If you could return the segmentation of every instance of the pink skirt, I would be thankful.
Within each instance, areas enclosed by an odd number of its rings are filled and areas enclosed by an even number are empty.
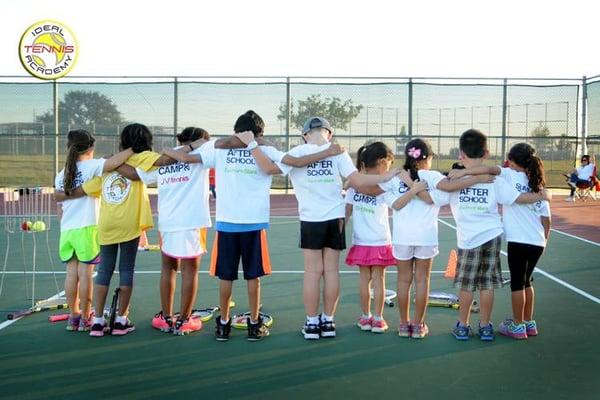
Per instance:
[[[345,261],[347,265],[356,266],[389,266],[396,265],[396,260],[393,255],[392,245],[373,246],[353,245],[348,253]]]

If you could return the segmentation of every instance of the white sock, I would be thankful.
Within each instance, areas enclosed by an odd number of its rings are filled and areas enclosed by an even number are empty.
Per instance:
[[[93,324],[99,324],[103,325],[105,324],[105,320],[104,317],[94,317],[93,320]]]
[[[251,319],[250,322],[253,326],[254,325],[258,324],[259,321],[257,321],[259,320],[255,321]]]
[[[125,325],[127,322],[127,316],[119,316],[119,314],[116,318],[116,322]]]
[[[383,318],[381,315],[377,316],[378,315],[374,316],[374,320],[380,321],[384,319]]]
[[[221,317],[219,317],[220,321],[221,321],[221,325],[227,325],[227,324],[229,321],[229,319],[225,320]]]
[[[323,313],[322,316],[322,320],[328,322],[332,322],[334,320],[334,316],[329,316]]]
[[[306,318],[308,323],[312,325],[318,325],[319,323],[319,317],[317,316],[312,316],[314,317],[308,316]]]
[[[368,319],[371,318],[372,314],[371,316],[371,313],[367,313],[369,314],[362,314],[362,318]]]

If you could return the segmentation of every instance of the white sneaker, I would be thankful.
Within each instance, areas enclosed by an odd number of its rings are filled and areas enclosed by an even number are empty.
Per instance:
[[[571,196],[568,197],[564,200],[568,202],[573,202],[575,201],[573,197]]]

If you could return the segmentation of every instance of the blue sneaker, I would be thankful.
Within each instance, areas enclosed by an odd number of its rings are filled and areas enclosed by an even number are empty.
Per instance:
[[[460,340],[464,341],[469,339],[471,335],[471,328],[469,325],[465,326],[460,324],[461,323],[457,321],[456,326],[454,327],[452,331],[452,335],[458,340]]]
[[[482,342],[483,341],[493,341],[495,338],[493,327],[492,323],[489,323],[489,324],[483,327],[482,328],[479,324],[478,334]]]

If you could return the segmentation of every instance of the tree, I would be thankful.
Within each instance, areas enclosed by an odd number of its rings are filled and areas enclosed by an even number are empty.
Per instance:
[[[360,112],[364,107],[360,104],[356,105],[349,99],[342,102],[341,98],[333,97],[321,98],[321,94],[312,94],[304,100],[299,100],[295,103],[291,103],[290,122],[291,126],[300,129],[308,118],[315,116],[320,116],[326,118],[330,123],[334,129],[347,130],[352,120],[357,117]],[[280,120],[286,120],[288,115],[287,104],[282,104],[279,108],[279,115],[276,117]]]
[[[572,160],[575,156],[573,138],[571,138],[566,134],[562,134],[556,143],[555,149],[559,155],[559,159]]]
[[[553,147],[552,142],[549,138],[551,133],[549,128],[541,123],[531,131],[531,134],[533,145],[542,159],[551,155]]]
[[[74,90],[66,93],[64,99],[59,102],[59,123],[66,124],[77,126],[106,125],[115,125],[122,124],[124,121],[114,102],[104,94],[94,91]],[[50,123],[54,123],[54,114],[53,110],[49,110],[36,118],[38,122]]]

